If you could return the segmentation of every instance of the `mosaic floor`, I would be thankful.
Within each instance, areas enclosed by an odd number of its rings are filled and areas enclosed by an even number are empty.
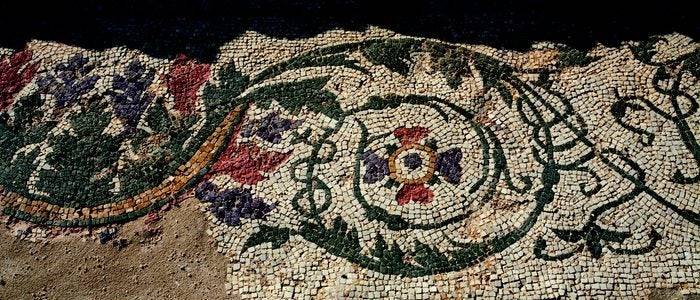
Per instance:
[[[529,51],[519,52],[405,36],[376,28],[363,32],[332,31],[305,40],[280,40],[250,32],[222,47],[216,63],[206,64],[181,55],[172,60],[157,59],[126,47],[95,51],[35,40],[20,51],[0,50],[0,207],[6,221],[41,230],[16,233],[33,240],[50,239],[50,228],[90,229],[106,239],[120,224],[147,217],[176,201],[197,201],[208,218],[214,250],[229,258],[225,287],[233,297],[277,299],[396,298],[409,299],[462,298],[645,298],[656,289],[674,288],[684,294],[700,293],[700,116],[700,45],[685,36],[672,34],[583,51],[552,43],[535,43]]]

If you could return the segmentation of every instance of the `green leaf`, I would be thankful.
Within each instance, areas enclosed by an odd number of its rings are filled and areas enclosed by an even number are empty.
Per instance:
[[[327,229],[322,225],[309,222],[303,222],[299,232],[300,235],[306,239],[320,245],[332,254],[348,258],[353,257],[359,257],[361,249],[358,232],[356,228],[351,228],[340,216],[334,219],[332,228]]]
[[[552,229],[552,230],[556,235],[559,238],[565,241],[570,242],[577,242],[581,240],[585,235],[586,234],[581,231],[575,230],[572,230]]]
[[[251,235],[245,242],[241,253],[243,253],[248,249],[252,247],[266,243],[271,243],[273,249],[278,249],[285,243],[289,240],[290,236],[290,230],[288,229],[273,227],[265,225],[259,226],[259,231]]]
[[[387,95],[386,97],[372,96],[369,98],[365,104],[363,104],[362,109],[373,110],[380,110],[387,109],[396,108],[402,103],[400,97],[393,95]]]
[[[307,56],[303,57],[296,61],[290,64],[286,69],[296,69],[308,67],[333,66],[341,66],[360,71],[364,73],[368,73],[368,70],[358,65],[358,60],[348,59],[347,55],[343,53],[334,54],[323,56]]]
[[[449,266],[449,260],[447,256],[441,253],[435,248],[424,244],[419,242],[416,246],[414,256],[415,261],[424,267],[434,269]]]
[[[348,225],[341,217],[337,217],[334,219],[332,232],[335,234],[341,235],[345,235],[348,229]]]
[[[166,109],[163,104],[161,99],[157,99],[155,103],[149,108],[149,112],[146,117],[146,121],[149,127],[154,130],[161,133],[170,131],[172,125],[172,121],[169,116]]]
[[[15,125],[14,128],[20,128],[26,130],[33,124],[35,120],[43,116],[43,110],[40,109],[43,103],[39,94],[36,93],[26,97],[23,97],[17,102],[13,108],[15,119],[13,123]]]
[[[46,163],[54,168],[50,170],[42,170],[39,174],[40,180],[37,184],[37,189],[48,192],[51,196],[49,202],[71,207],[85,207],[105,203],[112,200],[115,195],[110,192],[113,167],[118,159],[120,144],[124,137],[120,136],[113,137],[102,133],[111,120],[111,112],[105,111],[106,103],[94,102],[84,112],[71,116],[70,120],[75,136],[65,134],[50,137],[49,142],[54,151],[46,157]],[[108,170],[106,174],[99,176],[104,170]]]
[[[385,182],[386,183],[382,186],[389,189],[393,187],[399,187],[401,184],[398,182],[390,178]]]
[[[660,37],[652,37],[646,41],[641,42],[636,45],[631,47],[632,51],[639,60],[647,64],[652,64],[652,58],[657,52],[655,48],[656,43],[664,39]]]
[[[273,100],[277,101],[284,108],[295,114],[299,113],[302,107],[306,107],[313,112],[322,113],[332,118],[336,118],[342,115],[342,110],[339,103],[336,100],[336,95],[328,91],[323,90],[330,77],[321,77],[291,82],[285,82],[259,88],[245,97],[250,101],[253,101],[264,108],[268,108]]]
[[[480,53],[476,53],[474,56],[474,62],[475,66],[479,71],[483,79],[484,83],[487,88],[491,88],[496,87],[501,84],[500,81],[509,77],[513,74],[514,71],[512,67],[504,63]]]
[[[287,71],[307,67],[332,66],[342,66],[348,68],[357,70],[363,73],[368,73],[368,70],[360,66],[356,60],[349,59],[345,52],[355,50],[360,46],[355,43],[349,43],[347,44],[341,44],[317,49],[276,65],[267,68],[254,77],[251,82],[256,84],[281,74]]]
[[[428,180],[427,184],[432,186],[433,185],[439,184],[441,182],[438,176],[434,175]]]
[[[219,86],[212,84],[206,86],[203,91],[203,101],[208,111],[215,109],[219,106],[223,106],[222,111],[228,112],[228,108],[232,107],[236,102],[232,101],[244,91],[249,81],[249,77],[236,70],[235,65],[232,63],[222,69],[219,73],[220,82]]]
[[[375,64],[380,64],[385,66],[389,69],[402,75],[407,75],[409,71],[410,67],[406,61],[410,58],[411,51],[415,49],[416,41],[409,39],[392,39],[394,40],[379,41],[371,44],[362,50],[363,55],[371,62]]]
[[[435,138],[431,138],[426,142],[425,146],[437,152],[439,148],[438,145],[437,140],[433,139]]]
[[[400,248],[396,241],[395,243],[394,241],[390,250],[385,252],[383,257],[383,261],[385,261],[387,265],[391,266],[396,267],[404,265],[403,259],[405,254]]]
[[[462,82],[462,77],[471,75],[471,72],[469,68],[469,61],[470,55],[468,51],[461,48],[449,48],[443,44],[435,43],[429,43],[427,46],[432,59],[435,63],[439,71],[446,77],[448,85],[455,90]]]
[[[686,70],[691,73],[695,77],[700,79],[700,50],[696,50],[695,52],[691,53],[688,57],[684,62],[683,67],[684,70]]]
[[[378,234],[377,234],[375,242],[375,246],[371,254],[376,257],[380,257],[379,258],[383,257],[388,248],[388,246],[382,235]]]
[[[394,144],[387,144],[385,147],[385,148],[388,154],[389,153],[394,153],[397,149],[398,151],[398,147]]]
[[[486,254],[484,250],[484,244],[478,243],[468,244],[461,245],[462,248],[450,252],[450,256],[452,257],[452,264],[467,264],[472,262],[476,260]]]
[[[391,214],[383,208],[376,206],[370,206],[366,208],[366,215],[369,220],[379,220],[385,223],[388,229],[393,230],[403,230],[409,228],[411,225],[400,216]]]
[[[37,143],[44,140],[49,131],[57,125],[57,121],[46,121],[38,123],[36,121],[42,117],[43,113],[41,109],[42,102],[38,94],[34,94],[19,99],[13,108],[14,116],[14,120],[11,121],[7,113],[0,114],[0,159],[10,164],[11,158],[18,149],[29,144]],[[9,170],[6,168],[0,168],[0,175]]]
[[[595,232],[594,236],[598,237],[601,239],[612,242],[620,243],[624,242],[628,238],[632,236],[629,232],[623,232],[613,231],[601,228],[597,225],[593,225],[592,231]]]
[[[580,66],[578,67],[586,66],[598,59],[587,56],[587,53],[576,49],[568,49],[560,52],[558,60],[558,66],[561,67]]]

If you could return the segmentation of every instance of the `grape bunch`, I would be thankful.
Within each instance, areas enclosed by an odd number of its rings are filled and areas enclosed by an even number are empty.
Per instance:
[[[204,181],[195,189],[195,197],[201,201],[206,203],[210,203],[209,210],[215,217],[229,225],[237,226],[241,225],[241,219],[265,219],[265,217],[274,207],[274,205],[265,203],[262,199],[253,196],[250,190],[241,188],[227,189],[220,191],[216,185],[208,181]]]

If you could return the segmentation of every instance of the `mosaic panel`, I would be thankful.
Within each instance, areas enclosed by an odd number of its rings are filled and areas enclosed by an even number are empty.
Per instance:
[[[536,43],[525,53],[404,36],[376,28],[363,32],[331,31],[307,40],[280,40],[250,32],[222,47],[217,61],[209,65],[181,55],[172,60],[158,59],[124,47],[95,51],[35,40],[19,51],[3,50],[0,62],[0,204],[4,215],[42,226],[91,228],[134,220],[181,197],[201,202],[217,251],[229,256],[226,290],[243,298],[526,298],[624,298],[646,296],[655,288],[675,288],[684,293],[699,293],[700,253],[700,146],[695,135],[700,134],[700,45],[677,33],[582,51],[555,43]]]

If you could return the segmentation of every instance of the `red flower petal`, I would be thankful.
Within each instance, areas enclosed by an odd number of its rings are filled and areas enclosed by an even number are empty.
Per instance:
[[[429,131],[427,128],[421,127],[413,127],[409,128],[403,127],[395,129],[393,134],[398,138],[399,138],[402,145],[410,145],[416,143],[425,137]]]
[[[246,143],[238,144],[233,138],[220,158],[212,167],[211,173],[223,173],[232,177],[234,181],[244,184],[254,184],[266,178],[260,172],[269,172],[275,169],[291,155],[291,152],[287,153],[272,152],[262,151],[255,143]]]
[[[0,112],[11,105],[14,97],[24,86],[30,82],[38,68],[38,63],[29,64],[33,53],[29,50],[23,50],[13,54],[8,58],[0,59]]]
[[[417,202],[422,204],[426,204],[432,202],[433,196],[433,192],[422,184],[404,184],[401,188],[397,194],[396,199],[399,205],[404,205],[412,201]]]
[[[181,54],[175,59],[170,67],[169,72],[166,78],[166,84],[169,91],[173,94],[175,101],[174,108],[184,115],[189,115],[194,111],[197,98],[197,93],[199,89],[207,80],[210,74],[210,65],[196,63],[196,61],[188,58]]]

